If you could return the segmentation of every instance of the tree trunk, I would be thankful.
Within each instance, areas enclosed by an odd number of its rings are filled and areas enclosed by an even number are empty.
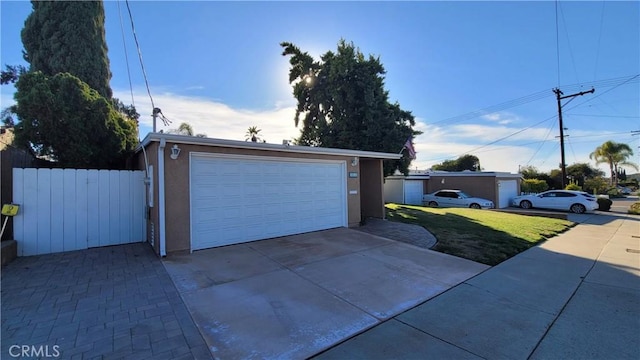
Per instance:
[[[610,167],[611,178],[610,181],[610,185],[614,186],[615,177],[616,179],[616,173],[614,171],[614,166],[613,162],[611,162],[609,163]]]

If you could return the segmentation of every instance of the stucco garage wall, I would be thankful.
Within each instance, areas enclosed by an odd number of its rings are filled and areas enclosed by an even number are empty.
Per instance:
[[[463,191],[474,197],[478,197],[492,200],[496,204],[497,196],[497,182],[495,176],[474,176],[470,175],[462,176],[449,176],[433,175],[433,173],[428,181],[427,179],[427,193],[431,193],[443,189],[458,189]]]
[[[360,188],[359,195],[361,203],[361,212],[363,217],[372,217],[384,219],[385,215],[384,208],[384,196],[383,173],[383,164],[382,160],[374,159],[366,159],[360,161],[360,172],[359,176],[361,185]]]
[[[354,167],[350,165],[351,157],[314,154],[305,154],[286,152],[270,151],[184,144],[178,144],[181,150],[178,160],[172,160],[169,156],[171,147],[174,143],[167,142],[165,150],[165,181],[166,225],[166,252],[190,251],[190,208],[189,185],[190,181],[189,160],[191,152],[275,157],[310,159],[338,160],[347,162],[347,191],[356,190],[357,194],[347,194],[348,216],[348,226],[357,226],[360,222],[360,178],[348,178],[348,172],[359,171],[359,165]]]

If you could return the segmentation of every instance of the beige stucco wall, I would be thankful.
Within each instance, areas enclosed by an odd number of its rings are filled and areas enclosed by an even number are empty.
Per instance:
[[[186,251],[190,251],[190,204],[189,181],[189,161],[191,152],[260,156],[316,159],[346,161],[346,187],[348,226],[359,226],[361,219],[361,193],[366,192],[368,198],[371,193],[371,198],[365,201],[366,213],[371,216],[383,217],[382,176],[382,165],[380,160],[361,159],[358,165],[352,166],[351,161],[354,157],[332,155],[306,154],[272,151],[183,144],[178,144],[181,150],[178,160],[172,160],[169,155],[173,143],[167,142],[164,152],[165,174],[166,240],[166,253]],[[150,222],[154,222],[155,230],[155,249],[159,254],[158,245],[159,232],[158,213],[158,184],[157,177],[158,171],[157,160],[158,142],[152,142],[147,148],[149,163],[154,166],[154,207],[150,212]],[[366,163],[367,176],[366,184],[363,189],[361,173],[362,163]],[[141,156],[139,152],[137,161],[142,170],[144,167]],[[357,172],[359,177],[349,178],[349,172]],[[148,223],[148,237],[151,232],[151,227]],[[375,174],[379,174],[379,179],[375,182]],[[354,190],[358,194],[349,194]]]
[[[426,193],[431,193],[443,189],[458,189],[463,191],[472,196],[491,200],[497,203],[497,181],[495,177],[491,176],[461,176],[457,177],[437,176],[431,175],[430,179],[425,181],[427,185],[427,189]]]
[[[499,193],[498,185],[500,181],[516,180],[517,184],[517,192],[520,193],[521,185],[521,178],[512,177],[480,176],[453,176],[449,177],[445,176],[434,176],[432,175],[429,180],[425,180],[424,185],[425,194],[434,192],[443,189],[458,189],[463,191],[472,196],[492,200],[497,207],[499,203],[498,197]],[[444,184],[442,181],[444,178]]]
[[[384,204],[383,161],[379,159],[365,159],[360,162],[361,174],[360,172],[361,213],[363,218],[372,217],[385,219]]]

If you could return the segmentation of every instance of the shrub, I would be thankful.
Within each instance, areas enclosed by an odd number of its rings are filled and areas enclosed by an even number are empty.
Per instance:
[[[640,215],[640,202],[635,202],[637,203],[632,204],[629,209],[628,212],[630,214]]]
[[[578,184],[574,183],[569,183],[565,188],[565,190],[574,190],[581,191],[582,189]]]
[[[606,198],[597,198],[597,202],[599,206],[598,209],[598,210],[603,211],[609,211],[613,202],[610,199]]]
[[[537,193],[541,192],[546,191],[549,187],[546,181],[537,179],[526,179],[522,182],[521,187],[521,191],[525,193]]]
[[[619,189],[615,188],[611,188],[607,190],[607,196],[608,194],[611,199],[611,197],[616,198],[624,197]]]
[[[586,179],[583,186],[584,191],[595,194],[601,194],[605,192],[607,188],[608,185],[606,181],[600,177],[596,177],[598,178]]]

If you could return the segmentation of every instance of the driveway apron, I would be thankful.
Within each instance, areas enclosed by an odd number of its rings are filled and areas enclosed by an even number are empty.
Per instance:
[[[338,228],[329,230],[198,251],[191,254],[170,256],[162,261],[175,283],[214,357],[224,359],[251,358],[307,358],[421,303],[485,270],[488,266],[347,228]]]

